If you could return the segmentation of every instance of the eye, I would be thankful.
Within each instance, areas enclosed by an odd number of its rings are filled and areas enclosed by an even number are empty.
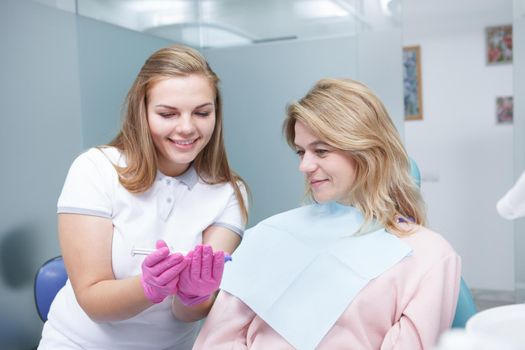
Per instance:
[[[323,157],[327,155],[329,151],[325,149],[316,149],[315,151],[316,155],[320,156],[318,157]]]
[[[296,150],[296,153],[301,159],[304,155],[305,151],[303,150]]]
[[[207,117],[212,113],[208,111],[198,111],[200,112],[195,112],[196,115],[200,117]]]
[[[175,113],[171,112],[159,112],[158,115],[164,118],[170,118],[176,115]]]

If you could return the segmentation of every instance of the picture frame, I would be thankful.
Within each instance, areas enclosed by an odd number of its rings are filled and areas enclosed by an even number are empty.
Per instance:
[[[512,27],[510,24],[506,25],[487,27],[485,30],[486,54],[486,61],[487,65],[503,64],[512,63],[513,59]]]
[[[513,124],[513,96],[502,96],[500,97],[496,97],[496,120],[497,124]]]
[[[405,120],[423,120],[422,88],[421,65],[421,50],[419,45],[415,46],[403,47],[403,75],[404,97],[404,102]]]

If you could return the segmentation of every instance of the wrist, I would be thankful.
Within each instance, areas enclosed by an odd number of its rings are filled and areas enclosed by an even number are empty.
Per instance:
[[[142,288],[143,288],[144,294],[147,299],[154,304],[157,304],[163,302],[166,297],[165,295],[161,295],[156,289],[155,287],[151,285],[144,281],[143,277],[141,276],[140,280]]]
[[[177,293],[177,295],[182,304],[186,306],[193,306],[199,304],[200,304],[206,301],[210,298],[211,294],[206,295],[202,296],[197,296],[189,295],[184,293],[179,290]]]

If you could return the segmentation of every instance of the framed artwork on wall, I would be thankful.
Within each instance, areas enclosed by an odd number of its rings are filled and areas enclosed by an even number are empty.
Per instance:
[[[405,120],[419,120],[423,119],[421,69],[421,53],[420,46],[403,47],[403,72],[404,94],[404,100]]]
[[[504,97],[496,97],[496,118],[497,124],[511,124],[513,121],[513,96],[506,96]]]
[[[507,63],[512,63],[513,57],[512,29],[512,25],[505,25],[486,28],[486,60],[488,65]]]

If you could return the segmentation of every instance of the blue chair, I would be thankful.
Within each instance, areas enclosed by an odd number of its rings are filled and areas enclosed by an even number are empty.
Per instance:
[[[468,319],[474,315],[478,311],[469,288],[462,277],[460,283],[460,288],[458,298],[458,302],[456,308],[455,316],[452,324],[452,328],[464,328]],[[418,187],[422,186],[421,185],[421,177],[419,169],[416,163],[413,159],[409,158],[410,162],[410,171],[412,176]]]
[[[38,314],[42,321],[46,321],[50,306],[57,293],[65,284],[68,278],[62,257],[60,255],[45,262],[40,268],[35,276],[34,285],[34,291],[35,303]]]
[[[463,278],[461,278],[460,287],[455,315],[452,325],[452,328],[465,328],[466,323],[470,317],[477,313],[477,308],[469,288],[465,282]]]
[[[418,187],[422,186],[421,185],[421,176],[420,171],[415,161],[411,158],[409,158],[410,164],[410,171],[411,175],[415,182]]]

